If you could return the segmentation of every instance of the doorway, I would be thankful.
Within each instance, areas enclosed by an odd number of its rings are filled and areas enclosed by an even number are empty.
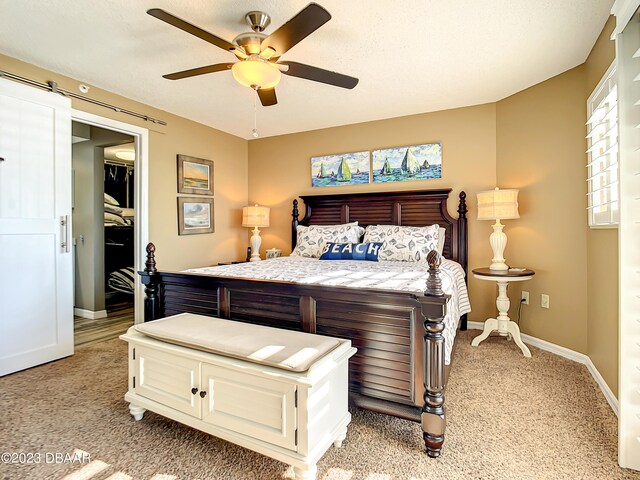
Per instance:
[[[148,182],[147,178],[148,130],[91,114],[73,110],[72,114],[73,124],[73,232],[75,268],[75,296],[74,321],[76,346],[91,344],[117,337],[134,323],[143,321],[143,290],[137,271],[142,270],[145,260],[144,249],[148,241]],[[91,164],[91,178],[79,163],[84,150],[84,168]],[[91,218],[83,223],[82,219],[87,217],[87,204],[91,205]],[[86,190],[92,190],[89,201]],[[88,238],[87,232],[91,232],[92,238]]]
[[[134,138],[127,134],[100,127],[73,121],[72,126],[72,177],[73,191],[72,220],[74,264],[74,342],[76,346],[86,345],[114,338],[123,333],[134,323],[134,249],[135,147]]]

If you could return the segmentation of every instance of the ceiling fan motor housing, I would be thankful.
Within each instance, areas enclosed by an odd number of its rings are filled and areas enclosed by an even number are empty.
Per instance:
[[[267,38],[267,35],[257,32],[248,32],[240,34],[234,38],[233,43],[243,48],[247,55],[260,54],[261,50],[261,43],[263,39]]]

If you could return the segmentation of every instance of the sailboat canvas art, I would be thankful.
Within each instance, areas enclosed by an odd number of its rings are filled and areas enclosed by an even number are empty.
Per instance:
[[[399,147],[372,151],[373,183],[389,182],[408,181],[442,178],[442,147],[440,143],[427,144],[405,147]]]
[[[369,151],[359,152],[335,155],[330,155],[311,158],[311,174],[313,187],[334,186],[338,186],[360,184],[369,184],[370,172]]]

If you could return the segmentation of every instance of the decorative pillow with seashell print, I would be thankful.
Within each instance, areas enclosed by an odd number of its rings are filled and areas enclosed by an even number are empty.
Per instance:
[[[383,244],[379,254],[379,261],[427,262],[427,254],[432,250],[438,250],[439,228],[438,224],[424,227],[419,227],[388,225],[370,225],[366,227],[363,242],[367,243],[380,242]]]
[[[323,225],[297,226],[297,239],[296,246],[291,255],[305,257],[316,258],[320,257],[327,243],[359,243],[361,237],[365,230],[356,223],[333,225]]]

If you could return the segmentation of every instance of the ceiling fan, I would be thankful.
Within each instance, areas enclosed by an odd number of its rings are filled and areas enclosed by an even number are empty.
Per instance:
[[[279,83],[282,73],[288,75],[349,89],[355,88],[359,79],[297,62],[279,61],[280,57],[290,49],[331,19],[330,13],[318,4],[311,3],[296,15],[270,35],[262,33],[270,23],[270,18],[266,13],[258,11],[249,12],[245,17],[253,32],[241,33],[231,43],[208,32],[161,9],[154,8],[147,11],[148,14],[229,52],[233,53],[240,61],[233,63],[221,63],[168,74],[162,77],[172,80],[176,80],[231,69],[234,77],[238,82],[255,90],[263,106],[275,105],[277,101],[275,86]]]

